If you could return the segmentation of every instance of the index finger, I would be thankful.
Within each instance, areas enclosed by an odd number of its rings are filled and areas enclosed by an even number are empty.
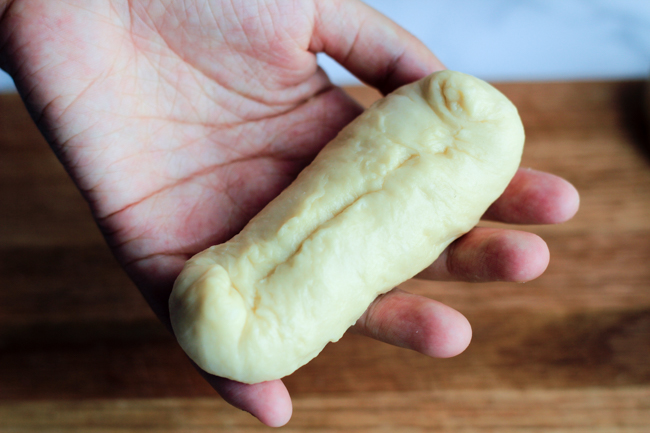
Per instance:
[[[483,219],[514,224],[553,224],[565,222],[573,217],[579,208],[579,193],[572,184],[560,177],[547,173],[527,168],[520,168],[502,195],[491,205],[483,216]]]

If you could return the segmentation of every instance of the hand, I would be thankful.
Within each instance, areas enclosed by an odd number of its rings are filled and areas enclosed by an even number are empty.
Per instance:
[[[12,75],[32,115],[90,205],[94,216],[113,251],[163,323],[169,327],[167,301],[174,280],[188,257],[213,244],[222,243],[239,231],[252,216],[284,189],[334,135],[363,110],[317,68],[315,52],[324,51],[365,82],[386,93],[444,67],[417,39],[359,1],[263,0],[240,2],[213,0],[94,0],[0,0],[0,65]],[[461,314],[435,301],[395,290],[378,298],[351,330],[432,356],[443,357],[459,354],[468,345],[472,330]],[[474,230],[454,243],[420,277],[438,280],[527,281],[540,275],[548,263],[548,251],[542,239],[525,232],[481,228]],[[571,184],[549,174],[521,169],[503,196],[490,209],[485,217],[509,223],[555,223],[567,220],[577,211],[578,196]],[[291,414],[290,397],[281,381],[245,385],[205,374],[206,378],[226,400],[270,425],[286,424]]]

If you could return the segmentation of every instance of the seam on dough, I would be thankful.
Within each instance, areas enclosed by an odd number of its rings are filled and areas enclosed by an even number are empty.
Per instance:
[[[464,128],[460,127],[455,129],[452,133],[451,128],[446,128],[452,140],[453,144],[448,146],[446,145],[440,150],[434,150],[425,144],[422,149],[415,149],[402,142],[396,140],[384,131],[382,138],[383,138],[398,146],[402,147],[410,151],[411,153],[421,155],[446,155],[449,149],[453,148],[477,160],[476,156],[472,155],[466,151],[460,150],[456,144],[456,141],[466,142],[466,141],[456,137]]]
[[[340,209],[329,218],[320,224],[302,240],[294,252],[282,262],[277,264],[270,272],[257,282],[263,282],[269,279],[281,265],[288,263],[294,257],[299,254],[303,247],[304,243],[315,235],[325,225],[336,218],[348,209],[354,205],[365,196],[382,190],[386,180],[390,175],[398,170],[410,161],[421,156],[417,154],[412,154],[403,161],[395,168],[385,175],[379,188],[367,191],[357,197],[349,204]]]
[[[465,128],[461,127],[457,128],[451,136],[452,138],[453,146],[449,146],[445,151],[445,154],[450,147],[451,147],[458,152],[463,154],[480,163],[484,162],[477,156],[473,154],[467,150],[462,149],[458,146],[457,142],[466,143],[472,145],[468,141],[458,137],[458,136]]]

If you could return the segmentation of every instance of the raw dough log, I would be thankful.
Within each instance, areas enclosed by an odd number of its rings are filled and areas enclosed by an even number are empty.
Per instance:
[[[329,341],[337,341],[379,294],[386,292],[426,268],[454,240],[474,227],[490,204],[500,196],[518,168],[525,135],[516,109],[506,97],[482,80],[456,72],[442,71],[403,87],[379,101],[340,132],[286,190],[260,212],[239,234],[224,244],[211,247],[190,259],[177,279],[169,302],[173,329],[182,348],[206,372],[249,384],[288,376],[317,355]]]

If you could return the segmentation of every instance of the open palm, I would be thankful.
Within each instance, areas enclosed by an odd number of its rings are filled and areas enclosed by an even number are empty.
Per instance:
[[[187,258],[211,245],[224,242],[238,232],[265,204],[274,198],[339,130],[361,112],[361,108],[331,83],[317,66],[315,52],[325,51],[363,80],[385,93],[443,67],[432,53],[402,29],[358,1],[283,0],[234,1],[230,0],[59,0],[0,0],[0,65],[12,74],[30,112],[86,199],[112,250],[163,322],[169,327],[167,301],[172,284]],[[464,350],[472,332],[461,314],[433,301],[396,291],[377,299],[356,325],[355,331],[433,356],[450,356]],[[422,276],[431,279],[522,280],[534,278],[544,270],[548,257],[545,245],[537,236],[522,232],[483,229],[474,231],[452,245]],[[521,170],[505,194],[488,212],[492,218],[515,223],[552,223],[566,220],[576,211],[577,195],[569,184],[551,175]],[[268,424],[280,425],[290,417],[290,401],[280,381],[249,386],[205,375],[217,390],[234,405],[249,411]]]

